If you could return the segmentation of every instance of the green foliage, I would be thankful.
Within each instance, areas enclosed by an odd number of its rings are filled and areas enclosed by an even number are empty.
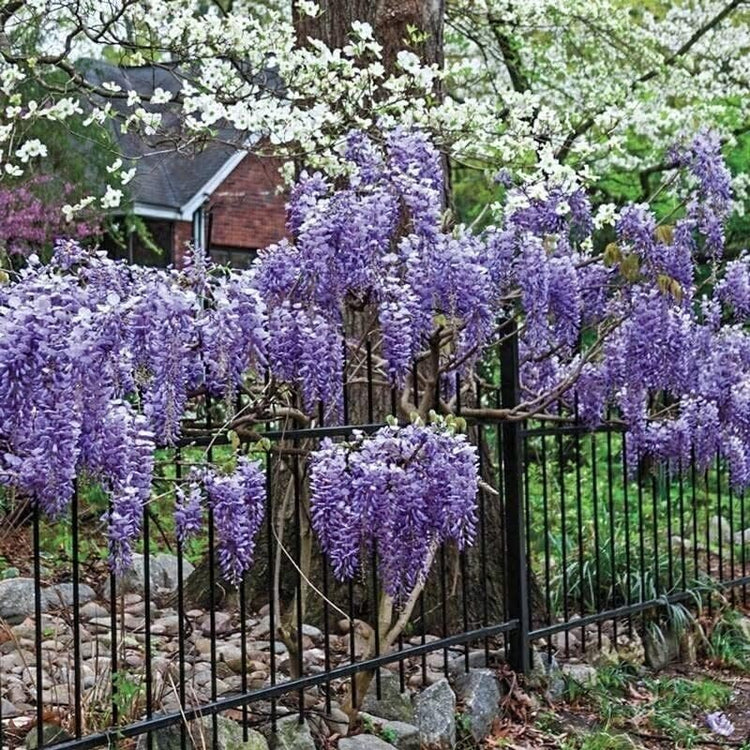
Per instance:
[[[567,738],[562,745],[563,750],[632,750],[635,746],[632,740],[626,735],[602,731],[595,731],[583,737]]]
[[[386,742],[395,745],[398,739],[398,736],[394,729],[388,727],[384,727],[380,733],[381,738]]]
[[[618,666],[604,669],[599,672],[596,684],[585,689],[568,683],[566,698],[571,705],[583,704],[586,711],[597,717],[597,725],[583,735],[571,737],[564,746],[572,750],[581,750],[608,747],[634,747],[633,741],[627,734],[634,728],[639,735],[653,735],[666,738],[678,748],[692,748],[706,740],[705,715],[726,708],[734,695],[730,686],[708,679],[688,679],[677,677],[641,678],[631,669]],[[560,729],[549,716],[545,721],[548,730]]]
[[[504,193],[504,189],[492,182],[488,177],[484,170],[464,165],[454,165],[451,172],[452,186],[451,199],[457,223],[469,225],[476,223],[477,229],[483,228],[491,222],[493,218],[491,212],[485,212],[485,207],[500,200]]]
[[[717,514],[730,520],[732,533],[750,525],[750,515],[729,491],[724,467],[715,468],[701,476],[671,472],[665,467],[644,466],[636,477],[627,473],[622,459],[623,439],[620,434],[528,438],[526,444],[526,484],[531,565],[548,597],[552,616],[559,616],[564,609],[566,589],[569,611],[593,612],[605,605],[609,608],[658,597],[688,588],[705,593],[712,586],[706,570],[710,564],[712,577],[718,576],[717,546],[712,543],[710,557],[706,549],[709,519]],[[724,563],[734,561],[737,569],[750,554],[741,544],[722,543]],[[670,615],[679,619],[685,608]]]
[[[723,665],[746,671],[750,669],[750,641],[747,630],[741,626],[743,615],[729,608],[716,623],[711,632],[708,641],[708,655]]]

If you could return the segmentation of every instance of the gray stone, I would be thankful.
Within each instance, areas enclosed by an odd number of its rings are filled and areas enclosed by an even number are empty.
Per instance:
[[[491,650],[487,653],[484,649],[474,649],[469,652],[469,669],[482,668],[500,664],[505,661],[505,652],[498,650]],[[448,668],[449,678],[454,679],[465,673],[466,667],[466,657],[462,654],[457,656],[453,656],[449,659]]]
[[[535,689],[544,689],[552,697],[559,697],[564,691],[565,685],[559,665],[554,656],[550,656],[546,650],[541,651],[532,650],[532,668],[526,680],[528,686]]]
[[[750,642],[750,617],[744,616],[740,616],[736,621],[736,625],[745,641]]]
[[[484,669],[473,669],[461,676],[455,683],[456,695],[463,704],[465,714],[468,718],[468,727],[472,737],[476,743],[481,743],[490,733],[493,723],[500,713],[499,703],[501,696],[500,687],[497,678],[492,670]]]
[[[35,612],[35,582],[33,578],[13,578],[0,581],[0,619],[12,625],[17,625]],[[71,583],[57,585],[42,589],[41,604],[41,609],[44,613],[51,609],[69,608],[73,601],[73,587]],[[92,600],[95,596],[95,592],[88,585],[81,583],[79,587],[79,601],[81,605]]]
[[[733,541],[733,536],[731,532],[731,525],[729,519],[715,515],[709,520],[709,540],[712,545],[719,545],[719,541],[723,544],[731,544]]]
[[[421,669],[409,677],[408,682],[409,687],[416,688],[426,687],[427,686],[432,685],[444,678],[444,673],[441,671],[437,671],[427,668],[423,674]]]
[[[164,553],[150,556],[150,592],[152,597],[157,600],[166,600],[178,590],[178,560],[176,556]],[[132,594],[143,595],[145,586],[144,563],[144,554],[134,554],[131,567],[118,579],[118,594]],[[183,583],[194,570],[194,565],[183,559]]]
[[[82,618],[87,620],[99,617],[105,617],[109,615],[109,611],[103,606],[95,601],[91,601],[82,606],[80,610],[80,615]]]
[[[9,701],[4,698],[0,698],[0,714],[2,717],[2,719],[8,719],[13,718],[19,716],[21,712]]]
[[[341,739],[338,744],[339,750],[392,750],[394,746],[377,736],[370,734],[361,734]]]
[[[49,587],[44,590],[47,600],[47,605],[48,609],[66,609],[72,607],[74,599],[74,588],[73,583],[62,583]],[[94,600],[96,596],[95,592],[89,585],[79,582],[78,589],[79,606]]]
[[[635,631],[630,634],[624,633],[618,636],[617,643],[617,651],[620,661],[640,668],[645,663],[645,652],[643,642],[639,634]]]
[[[561,669],[563,675],[568,679],[573,681],[583,688],[589,688],[594,686],[597,681],[597,672],[595,668],[587,664],[577,663],[564,663]]]
[[[380,737],[400,750],[419,750],[420,746],[419,729],[415,725],[398,721],[384,721],[365,713],[360,713],[361,718],[372,725]]]
[[[585,652],[585,658],[587,662],[599,668],[616,665],[620,660],[617,652],[613,646],[609,637],[604,633],[598,633],[594,632]]]
[[[56,724],[44,724],[42,728],[42,747],[73,739],[73,736],[60,726]],[[38,740],[37,728],[35,725],[26,736],[24,744],[27,750],[35,750],[39,747]]]
[[[291,715],[278,720],[276,733],[272,737],[272,743],[273,747],[279,750],[315,750],[315,744],[308,723],[304,720],[301,724],[296,715]]]
[[[212,719],[208,717],[192,722],[185,733],[187,741],[187,750],[203,750],[209,746],[214,750],[268,750],[268,744],[266,738],[260,733],[254,730],[248,730],[248,740],[244,742],[242,727],[236,722],[221,716],[217,716],[217,742],[213,743],[213,736]],[[152,750],[181,750],[182,744],[182,736],[181,725],[177,724],[152,732]],[[141,735],[138,739],[136,750],[146,750],[148,744],[146,735]]]
[[[349,717],[340,707],[332,705],[330,713],[323,714],[323,720],[327,726],[328,730],[333,734],[344,735],[348,732],[349,726]]]
[[[302,629],[303,635],[307,636],[315,641],[319,641],[323,639],[324,635],[322,631],[318,628],[314,626],[307,624],[303,624]]]
[[[679,639],[673,633],[666,629],[661,629],[657,627],[651,627],[647,629],[643,642],[645,653],[646,662],[648,666],[657,671],[663,669],[671,663],[679,659],[680,651]]]
[[[361,706],[362,710],[382,719],[412,723],[414,719],[414,710],[411,699],[408,693],[402,693],[400,689],[400,679],[398,675],[385,671],[381,671],[380,678],[381,698],[377,699],[377,680],[373,678]]]
[[[456,724],[455,720],[456,698],[446,678],[422,691],[416,698],[416,722],[419,729],[420,745],[442,750],[452,750],[456,743]]]

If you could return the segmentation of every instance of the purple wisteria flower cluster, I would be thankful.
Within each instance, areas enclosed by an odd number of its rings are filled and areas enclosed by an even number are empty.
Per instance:
[[[85,475],[100,483],[111,497],[107,517],[112,568],[120,570],[128,565],[150,493],[155,446],[173,444],[179,435],[180,423],[191,393],[204,387],[212,393],[231,396],[249,367],[264,368],[266,358],[267,329],[264,304],[247,275],[224,272],[194,281],[189,273],[131,267],[68,241],[58,243],[50,265],[41,265],[34,256],[12,285],[0,288],[0,483],[18,488],[51,517],[60,517],[71,501],[76,476]]]
[[[346,356],[362,346],[362,329],[350,324],[356,312],[375,342],[376,366],[390,385],[409,388],[416,359],[437,369],[433,382],[452,383],[498,340],[498,322],[512,316],[519,322],[522,390],[530,414],[557,409],[594,427],[611,411],[626,424],[630,466],[646,456],[686,466],[693,456],[704,467],[720,452],[727,458],[735,486],[750,485],[750,255],[722,264],[724,226],[731,209],[730,181],[716,137],[704,131],[669,155],[682,180],[671,180],[683,211],[662,225],[646,204],[624,206],[613,225],[615,240],[599,248],[592,208],[582,187],[547,180],[518,187],[503,179],[507,199],[499,224],[480,232],[444,226],[442,157],[426,136],[416,130],[396,129],[377,138],[355,131],[346,140],[349,177],[335,185],[319,174],[303,174],[289,198],[289,239],[261,251],[251,270],[220,269],[198,252],[183,270],[130,267],[70,241],[59,242],[50,265],[33,258],[8,284],[0,284],[0,483],[17,488],[54,518],[68,508],[76,476],[90,475],[110,493],[110,551],[114,569],[127,565],[149,494],[155,447],[177,444],[184,414],[197,393],[231,400],[249,382],[290,385],[301,397],[294,403],[316,417],[322,402],[331,420],[342,403]],[[450,538],[464,546],[472,537],[477,475],[474,451],[465,439],[442,428],[411,426],[320,448],[312,463],[314,527],[340,578],[352,576],[364,548],[377,547],[383,581],[393,598],[403,598],[424,573],[432,546]],[[241,462],[232,478],[208,473],[177,499],[178,531],[182,538],[197,530],[205,499],[215,516],[225,574],[236,581],[250,563],[261,498],[259,469]],[[698,283],[697,262],[709,263],[710,284]],[[450,407],[448,388],[441,406]]]
[[[258,463],[243,456],[238,459],[234,472],[227,474],[219,473],[214,466],[194,473],[190,480],[187,494],[181,487],[178,491],[178,500],[176,518],[177,535],[181,542],[198,533],[202,527],[204,495],[208,507],[212,513],[217,539],[219,565],[226,580],[233,584],[239,584],[244,574],[252,565],[257,536],[264,517],[266,501],[265,476]]]
[[[564,196],[551,187],[541,196],[511,200],[502,229],[496,230],[495,245],[504,247],[512,269],[505,283],[520,290],[522,385],[530,402],[543,403],[545,394],[559,393],[551,408],[565,408],[593,427],[611,410],[626,423],[631,467],[646,456],[687,468],[693,457],[704,468],[721,452],[729,464],[733,483],[739,487],[750,483],[750,338],[743,326],[750,312],[750,259],[745,255],[721,267],[724,239],[723,227],[731,208],[730,176],[721,159],[718,140],[708,133],[702,133],[672,154],[675,167],[688,173],[679,198],[686,208],[671,225],[662,225],[647,204],[624,206],[615,225],[616,239],[603,253],[593,253],[591,208],[579,190]],[[709,260],[715,288],[698,285],[697,265]]]
[[[492,334],[494,287],[486,266],[483,243],[468,232],[450,233],[442,230],[443,174],[440,154],[422,133],[397,129],[387,134],[382,147],[361,132],[351,132],[345,149],[352,168],[347,186],[335,186],[318,174],[304,174],[289,199],[289,227],[291,238],[261,252],[258,268],[258,286],[269,308],[270,344],[270,367],[280,378],[298,385],[309,408],[321,401],[334,405],[341,399],[341,374],[344,364],[344,309],[369,307],[377,321],[388,375],[392,382],[401,385],[415,358],[435,328],[435,317],[440,316],[443,328],[456,332],[454,346],[442,355],[468,367],[479,357],[481,344]]]
[[[380,584],[396,603],[403,603],[415,586],[427,575],[436,546],[451,540],[461,549],[473,542],[477,519],[478,461],[476,449],[464,436],[439,425],[421,426],[412,425],[405,427],[383,427],[370,438],[356,433],[351,441],[339,444],[326,439],[310,459],[311,524],[338,580],[351,579],[359,569],[362,556],[376,549]]]

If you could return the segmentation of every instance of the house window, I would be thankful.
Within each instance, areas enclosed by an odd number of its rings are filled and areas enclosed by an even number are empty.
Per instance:
[[[171,261],[171,252],[173,232],[173,222],[168,220],[143,219],[142,222],[149,237],[145,238],[134,232],[127,236],[121,237],[125,244],[124,246],[109,235],[105,235],[101,246],[111,258],[125,260],[130,263],[146,266],[166,267]]]
[[[209,252],[210,258],[217,264],[230,266],[234,268],[243,269],[249,268],[254,260],[257,256],[257,248],[237,248],[217,246],[212,246]]]

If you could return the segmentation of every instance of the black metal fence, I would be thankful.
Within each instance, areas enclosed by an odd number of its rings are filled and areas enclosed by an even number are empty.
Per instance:
[[[745,496],[732,493],[718,459],[714,470],[701,473],[678,466],[630,468],[623,434],[616,425],[589,432],[575,423],[495,421],[475,416],[485,407],[511,407],[518,402],[517,348],[512,336],[503,344],[496,367],[485,368],[472,384],[459,384],[455,413],[465,414],[480,456],[479,528],[475,546],[462,553],[441,549],[410,621],[392,649],[379,653],[377,561],[367,565],[356,582],[336,583],[311,534],[306,503],[306,457],[324,437],[343,438],[355,430],[378,430],[371,358],[368,353],[364,386],[346,387],[342,423],[293,428],[269,422],[258,427],[267,443],[246,447],[266,463],[269,505],[253,571],[236,591],[223,584],[215,564],[213,519],[209,516],[205,539],[182,546],[168,520],[174,501],[174,487],[199,460],[221,461],[229,439],[218,415],[225,406],[203,402],[202,418],[188,423],[181,446],[161,452],[152,503],[144,514],[142,551],[130,584],[108,574],[100,552],[102,529],[89,506],[98,502],[95,490],[80,483],[67,523],[53,525],[33,513],[27,550],[8,562],[33,579],[33,602],[12,621],[0,623],[0,692],[4,698],[0,720],[0,747],[15,747],[30,730],[39,742],[68,750],[109,746],[151,748],[160,732],[176,731],[180,747],[200,746],[194,732],[206,732],[205,746],[214,746],[224,720],[231,720],[246,740],[251,729],[307,717],[317,727],[349,690],[357,703],[358,675],[375,671],[371,690],[378,694],[387,678],[406,690],[478,665],[506,663],[522,673],[530,670],[532,649],[560,658],[579,655],[607,639],[614,649],[674,606],[701,596],[710,608],[724,587],[732,601],[747,594]],[[364,424],[352,424],[351,413],[364,414]],[[349,403],[355,390],[360,404]]]

